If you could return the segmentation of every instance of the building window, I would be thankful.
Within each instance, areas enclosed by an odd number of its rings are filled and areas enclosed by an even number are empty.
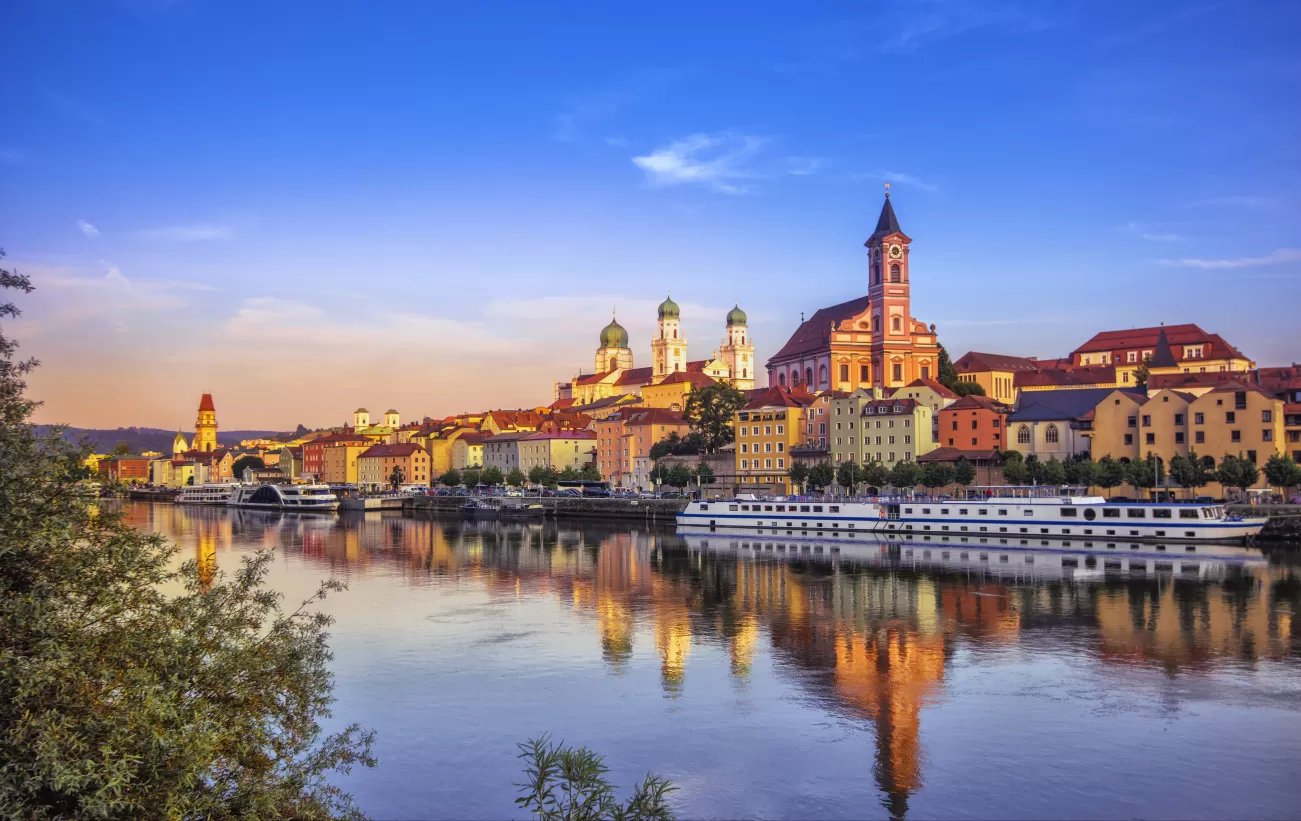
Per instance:
[[[1272,435],[1273,431],[1269,429],[1262,430],[1262,442],[1273,442]]]
[[[1252,450],[1247,450],[1247,460],[1255,465],[1257,461],[1257,456],[1256,451]]]
[[[1272,410],[1262,410],[1262,423],[1272,423]]]
[[[902,381],[902,365],[898,363],[892,364],[892,376],[894,381]]]
[[[747,443],[741,443],[740,447],[741,451],[741,453],[748,453],[748,447]]]
[[[784,468],[784,458],[778,458],[777,461],[777,467],[780,468]]]
[[[839,367],[840,376],[839,377],[840,381],[845,382],[849,380],[849,364],[841,364]]]
[[[1237,443],[1241,442],[1241,434],[1239,430],[1232,430],[1231,433],[1231,442]]]
[[[1127,426],[1131,428],[1137,427],[1137,417],[1133,416],[1129,416],[1127,419]]]
[[[1184,432],[1180,431],[1175,433],[1174,437],[1175,439],[1175,444],[1184,444],[1185,440],[1185,436]]]
[[[827,368],[824,364],[819,367],[819,385],[827,383]]]
[[[1199,412],[1194,414],[1194,424],[1200,425],[1204,423],[1204,413]]]
[[[870,380],[869,373],[869,365],[860,365],[860,374],[859,381],[866,382]]]
[[[777,435],[784,435],[784,425],[776,425],[776,431]]]
[[[1151,415],[1143,415],[1142,420],[1142,427],[1151,427]]]
[[[892,321],[891,323],[893,332],[901,332],[902,329],[901,324],[901,317],[897,316],[892,316]]]
[[[746,459],[742,459],[740,465],[742,469],[748,469],[748,460]]]
[[[1232,424],[1236,423],[1236,413],[1232,411],[1227,411],[1225,414],[1226,419],[1225,420],[1226,424]]]
[[[1126,433],[1124,436],[1124,445],[1133,445],[1133,434]]]
[[[1059,440],[1059,435],[1058,430],[1054,424],[1051,424],[1047,426],[1045,433],[1045,441],[1048,443],[1057,443]]]
[[[1195,431],[1195,444],[1204,444],[1205,439],[1205,435],[1203,431]]]
[[[1177,425],[1183,425],[1185,421],[1185,415],[1181,413],[1177,413],[1174,417],[1174,423]]]

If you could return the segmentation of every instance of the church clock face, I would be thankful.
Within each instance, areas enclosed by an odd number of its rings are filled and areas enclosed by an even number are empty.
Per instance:
[[[889,255],[891,259],[897,259],[901,258],[902,254],[902,248],[898,245],[892,245],[889,251]]]

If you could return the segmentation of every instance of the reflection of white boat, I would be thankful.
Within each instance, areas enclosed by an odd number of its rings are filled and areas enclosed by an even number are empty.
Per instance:
[[[259,486],[243,485],[239,486],[228,502],[229,506],[304,512],[330,512],[339,509],[339,500],[327,485],[320,484],[306,485],[280,485],[268,484]]]
[[[229,483],[208,483],[183,487],[175,502],[179,504],[226,505],[236,490],[240,487],[239,483],[231,482]]]
[[[1062,539],[1014,539],[982,537],[904,537],[865,533],[809,536],[800,530],[759,532],[745,528],[678,527],[689,549],[732,553],[743,559],[773,559],[837,563],[842,561],[892,567],[910,567],[1028,579],[1060,579],[1076,581],[1098,581],[1111,577],[1165,577],[1217,580],[1234,571],[1264,569],[1268,562],[1258,549],[1228,544],[1157,544],[1132,541],[1086,541]]]
[[[732,500],[693,501],[677,516],[677,524],[772,529],[799,529],[819,532],[850,531],[902,534],[913,538],[920,535],[1005,534],[1009,537],[1057,537],[1175,542],[1240,541],[1256,536],[1268,520],[1264,517],[1242,517],[1228,513],[1222,505],[1169,503],[1113,503],[1078,488],[999,486],[969,489],[969,499],[882,497],[872,499],[804,498],[761,498],[742,496]]]

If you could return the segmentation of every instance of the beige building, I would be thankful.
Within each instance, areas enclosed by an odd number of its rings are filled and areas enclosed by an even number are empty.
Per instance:
[[[580,470],[588,460],[587,454],[595,444],[596,434],[592,431],[581,431],[563,430],[552,432],[539,432],[526,435],[518,441],[519,469],[526,474],[535,467],[551,468],[557,472],[570,468]]]
[[[347,444],[341,444],[333,447],[324,448],[322,452],[323,471],[320,480],[330,484],[357,484],[360,479],[358,462],[360,455],[369,449],[371,445]]]
[[[373,487],[382,487],[391,485],[391,478],[395,469],[401,472],[401,484],[417,484],[428,485],[430,480],[429,469],[430,459],[428,454],[424,449],[412,443],[378,444],[367,449],[358,458],[358,481],[362,486]]]
[[[474,467],[483,467],[483,460],[484,442],[487,437],[479,433],[463,433],[452,442],[451,461],[451,469],[462,470]],[[436,471],[435,475],[442,475]]]
[[[529,435],[531,431],[503,433],[487,437],[483,444],[483,468],[496,467],[504,473],[520,467],[519,441]]]
[[[835,463],[851,460],[861,465],[874,461],[889,464],[899,461],[912,461],[937,447],[932,434],[932,410],[928,405],[911,398],[882,398],[880,390],[857,389],[846,397],[832,400],[829,421],[828,447]]]
[[[1194,452],[1200,457],[1220,462],[1226,455],[1241,456],[1262,467],[1271,455],[1284,453],[1284,402],[1255,385],[1227,382],[1199,395],[1168,389],[1155,390],[1150,396],[1115,390],[1102,399],[1094,409],[1089,432],[1091,455],[1096,460],[1108,455],[1116,459],[1134,460],[1156,455],[1167,463],[1174,456]],[[1214,484],[1208,486],[1211,495],[1222,495],[1224,489]],[[1263,472],[1258,486],[1265,486]]]
[[[933,379],[918,379],[891,394],[891,398],[913,399],[930,408],[932,412],[932,442],[938,446],[939,440],[938,422],[940,411],[957,401],[960,397],[951,390]]]

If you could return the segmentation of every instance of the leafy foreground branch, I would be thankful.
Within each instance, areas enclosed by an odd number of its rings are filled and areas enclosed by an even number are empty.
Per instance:
[[[254,554],[229,578],[189,561],[177,566],[177,547],[127,525],[122,515],[98,510],[83,480],[85,448],[66,443],[56,434],[38,436],[30,420],[37,403],[25,398],[25,376],[37,363],[15,361],[16,344],[0,334],[0,819],[198,819],[359,818],[351,797],[325,780],[329,773],[373,764],[372,735],[356,726],[325,736],[320,725],[334,697],[326,630],[332,619],[309,608],[343,584],[328,581],[301,608],[286,614],[279,594],[264,588],[271,553]],[[0,269],[0,289],[32,290],[27,278]],[[0,302],[0,318],[18,315],[14,304]]]
[[[674,818],[666,802],[667,795],[677,789],[668,780],[649,774],[636,788],[626,803],[619,803],[614,794],[614,787],[604,778],[608,771],[603,758],[584,747],[573,748],[551,743],[549,735],[520,744],[520,758],[529,760],[525,770],[529,781],[519,785],[524,794],[514,802],[544,821],[668,821]]]

